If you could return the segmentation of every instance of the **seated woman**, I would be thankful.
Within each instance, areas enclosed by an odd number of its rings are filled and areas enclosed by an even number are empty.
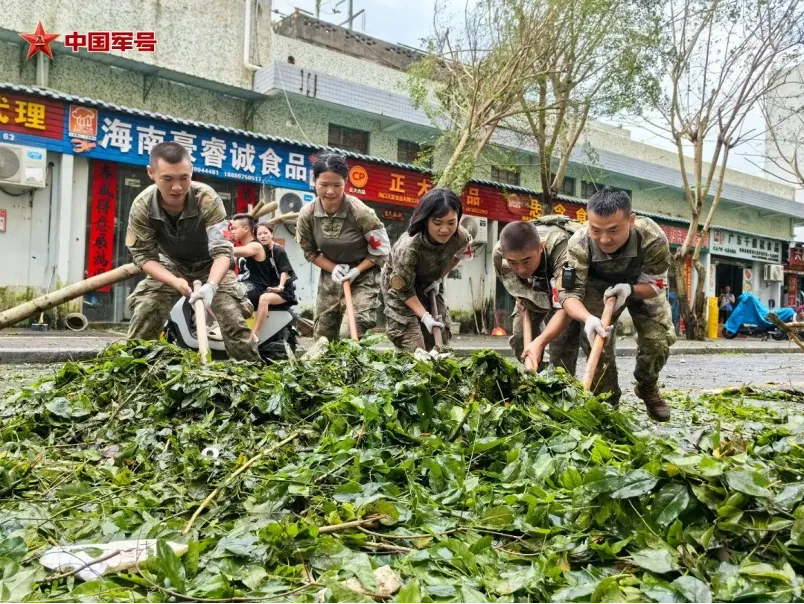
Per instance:
[[[239,280],[246,285],[248,297],[256,311],[256,319],[251,338],[256,341],[259,333],[268,315],[270,306],[291,305],[296,304],[294,283],[295,276],[284,248],[273,242],[272,229],[266,224],[257,224],[255,228],[253,217],[239,213],[232,218],[232,234],[241,245],[235,248],[234,253],[239,265]]]

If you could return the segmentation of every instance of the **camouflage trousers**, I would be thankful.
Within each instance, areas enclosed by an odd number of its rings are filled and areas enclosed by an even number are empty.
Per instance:
[[[637,347],[634,377],[638,384],[653,385],[657,383],[661,371],[667,362],[672,344],[676,341],[670,306],[665,295],[661,295],[655,298],[647,300],[635,300],[627,305],[637,333]],[[614,334],[606,340],[592,384],[594,394],[611,393],[610,402],[617,403],[622,393],[618,383],[616,360],[616,338]],[[584,303],[588,311],[597,317],[601,317],[604,305],[603,294],[608,285],[592,281],[587,283]],[[591,347],[586,337],[581,337],[581,345],[588,358]],[[616,329],[616,324],[622,309],[615,316],[612,322]]]
[[[322,270],[320,274],[317,295],[313,335],[315,339],[325,336],[330,340],[336,340],[342,337],[349,337],[349,331],[342,285],[333,281],[330,273]],[[358,276],[351,284],[351,289],[355,318],[359,337],[363,336],[368,330],[376,326],[377,310],[380,304],[380,287],[379,282],[380,270],[373,268]]]
[[[220,327],[227,354],[234,360],[261,361],[256,344],[251,341],[251,331],[245,321],[253,312],[253,307],[246,297],[244,286],[236,280],[234,273],[230,270],[219,285],[218,291],[213,300],[211,308]],[[127,301],[133,313],[128,332],[128,339],[157,340],[171,309],[181,296],[172,286],[160,282],[150,277],[146,277],[137,286]],[[192,288],[193,280],[201,280],[203,284],[208,279],[211,262],[191,264],[177,263],[161,255],[160,263],[174,274],[187,280]]]
[[[423,326],[418,318],[406,307],[409,316],[405,316],[403,321],[403,314],[397,311],[390,315],[386,307],[386,332],[389,338],[398,349],[412,352],[419,348],[430,351],[435,347],[435,340],[433,335]],[[442,342],[445,347],[451,339],[450,318],[449,310],[444,300],[443,287],[436,297],[436,303],[438,314],[445,326],[441,330]],[[428,311],[432,313],[429,297],[425,297],[422,291],[417,290],[417,296]]]
[[[550,344],[548,349],[550,364],[555,367],[563,367],[570,375],[574,375],[576,367],[582,330],[582,325],[574,320],[561,335]],[[513,328],[509,343],[514,353],[516,359],[520,359],[524,349],[524,332],[522,316],[516,308],[513,315]],[[532,337],[537,337],[542,331],[541,325],[544,320],[545,326],[553,316],[554,312],[545,313],[527,309],[530,318],[532,329]],[[546,368],[547,364],[543,358],[538,369],[540,371]]]

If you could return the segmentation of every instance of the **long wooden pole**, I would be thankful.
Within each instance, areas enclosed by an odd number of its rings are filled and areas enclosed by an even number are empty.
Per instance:
[[[523,300],[518,299],[518,305],[521,316],[523,327],[523,333],[524,349],[532,342],[532,326],[530,316],[526,306],[525,305]],[[524,362],[526,370],[531,371],[536,370],[530,357],[526,357]]]
[[[199,299],[194,304],[196,323],[197,337],[202,364],[207,364],[209,356],[209,346],[206,319],[206,309],[203,300]],[[193,286],[194,292],[198,292],[202,285],[200,280],[195,280]]]
[[[587,363],[584,387],[586,391],[591,391],[593,380],[605,342],[604,338],[597,334],[591,350]],[[611,323],[616,301],[616,297],[609,297],[606,301],[601,321],[604,328],[608,328]],[[613,334],[608,337],[614,337]]]
[[[133,264],[127,264],[112,270],[78,282],[58,290],[49,293],[6,310],[0,313],[0,330],[13,325],[37,313],[41,313],[103,287],[126,280],[140,273],[140,269]]]
[[[346,312],[350,335],[353,340],[358,341],[359,339],[354,310],[351,288],[351,282],[346,279],[343,283],[343,288]]]
[[[433,317],[439,320],[438,312],[437,299],[437,295],[434,288],[430,293],[431,313]],[[433,335],[436,347],[443,347],[443,340],[440,328],[434,326],[433,331]]]

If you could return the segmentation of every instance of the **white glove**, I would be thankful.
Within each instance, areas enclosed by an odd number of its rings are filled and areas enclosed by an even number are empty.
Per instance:
[[[341,283],[344,281],[347,274],[350,270],[349,266],[345,264],[337,264],[332,272],[332,280],[337,283]]]
[[[632,285],[625,283],[621,283],[606,289],[604,293],[604,301],[610,297],[616,297],[614,312],[617,312],[625,304],[626,300],[632,293]]]
[[[590,345],[594,345],[595,337],[599,334],[603,339],[609,337],[613,327],[604,328],[600,319],[600,318],[594,316],[590,316],[585,323],[584,327],[584,331],[590,344]]]
[[[433,333],[433,330],[435,327],[442,328],[444,327],[444,323],[432,317],[432,315],[428,312],[423,315],[420,320],[425,327],[429,333]]]
[[[204,302],[205,309],[209,310],[218,289],[217,283],[209,282],[200,287],[198,291],[193,293],[189,298],[189,302],[193,304],[200,299]]]
[[[438,294],[442,281],[441,277],[428,285],[424,289],[422,294],[427,295],[434,290]]]
[[[344,282],[347,281],[351,282],[361,274],[357,267],[355,267],[348,270],[348,272],[344,275],[343,280]]]

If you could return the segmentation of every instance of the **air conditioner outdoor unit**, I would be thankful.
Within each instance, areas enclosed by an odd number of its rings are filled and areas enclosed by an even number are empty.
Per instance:
[[[779,282],[784,281],[784,269],[783,265],[765,265],[763,271],[763,277],[765,281],[772,282]]]
[[[0,147],[0,184],[26,188],[44,188],[46,184],[46,178],[47,166],[46,153],[45,149],[2,143]]]
[[[299,212],[306,205],[313,201],[315,194],[311,192],[288,189],[277,188],[273,190],[273,201],[278,202],[278,208],[275,213],[275,217],[279,217]],[[283,223],[290,233],[295,236],[295,224],[290,222]]]
[[[485,244],[488,240],[488,219],[474,216],[463,215],[460,224],[467,230],[472,237],[475,245]]]

